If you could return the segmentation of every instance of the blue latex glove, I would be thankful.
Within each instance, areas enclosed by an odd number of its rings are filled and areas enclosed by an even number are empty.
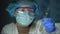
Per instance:
[[[55,31],[55,21],[51,18],[43,18],[42,21],[45,28],[46,32],[50,33]]]

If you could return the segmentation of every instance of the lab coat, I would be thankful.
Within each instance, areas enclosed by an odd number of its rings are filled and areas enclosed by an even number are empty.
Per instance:
[[[29,34],[49,34],[49,33],[46,32],[44,27],[42,23],[42,20],[37,20],[39,21],[35,21],[34,24],[32,24],[31,28],[30,26]],[[18,31],[17,27],[15,23],[11,23],[6,25],[5,25],[2,30],[1,33],[2,34],[19,34]],[[56,31],[51,33],[50,34],[60,34],[60,23],[55,23],[56,29]]]

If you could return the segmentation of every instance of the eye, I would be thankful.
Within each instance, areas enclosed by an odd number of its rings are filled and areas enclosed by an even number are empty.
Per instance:
[[[18,13],[18,11],[14,12],[17,13]]]
[[[24,11],[24,9],[20,10],[23,11]]]
[[[29,10],[27,11],[34,12],[34,10],[32,9],[27,9]]]

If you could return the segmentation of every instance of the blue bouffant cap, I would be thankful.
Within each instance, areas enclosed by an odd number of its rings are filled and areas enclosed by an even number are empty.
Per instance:
[[[43,18],[42,21],[45,28],[46,32],[50,33],[55,31],[55,21],[51,18]]]
[[[11,16],[13,16],[16,9],[17,8],[22,6],[23,5],[27,5],[25,4],[32,6],[33,7],[36,14],[38,14],[38,5],[36,3],[28,1],[23,1],[25,2],[16,1],[18,2],[12,2],[6,7],[6,11],[8,11]]]

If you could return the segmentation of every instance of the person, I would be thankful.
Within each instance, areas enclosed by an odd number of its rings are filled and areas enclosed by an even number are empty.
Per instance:
[[[48,27],[43,27],[47,25],[43,25],[43,24],[49,22],[47,23],[51,23],[49,21],[50,20],[51,21],[51,19],[47,18],[49,20],[47,21],[45,18],[40,20],[41,19],[36,19],[38,14],[39,14],[38,7],[38,6],[35,2],[25,1],[18,1],[14,3],[14,2],[11,3],[7,6],[6,11],[8,11],[11,16],[11,17],[15,17],[16,19],[16,23],[13,22],[4,26],[2,30],[1,34],[49,34],[46,32],[47,30],[44,29]],[[51,25],[51,24],[49,25],[53,27],[55,27],[53,26],[54,24]],[[52,29],[51,27],[49,28]],[[50,31],[48,32],[50,32],[53,30]],[[46,22],[45,23],[45,21],[46,21]],[[53,23],[53,20],[52,22]],[[58,27],[58,26],[57,25],[57,27]],[[54,29],[55,28],[53,28],[53,29]],[[53,31],[53,32],[54,32],[55,31]]]
[[[2,33],[0,34],[28,34],[30,29],[30,27],[32,23],[36,17],[36,16],[38,13],[38,7],[36,3],[35,2],[27,1],[16,1],[18,2],[13,3],[15,2],[11,2],[6,8],[6,12],[7,10],[11,16],[11,17],[15,17],[16,21],[16,23],[13,23],[13,22],[4,26],[2,30]]]

